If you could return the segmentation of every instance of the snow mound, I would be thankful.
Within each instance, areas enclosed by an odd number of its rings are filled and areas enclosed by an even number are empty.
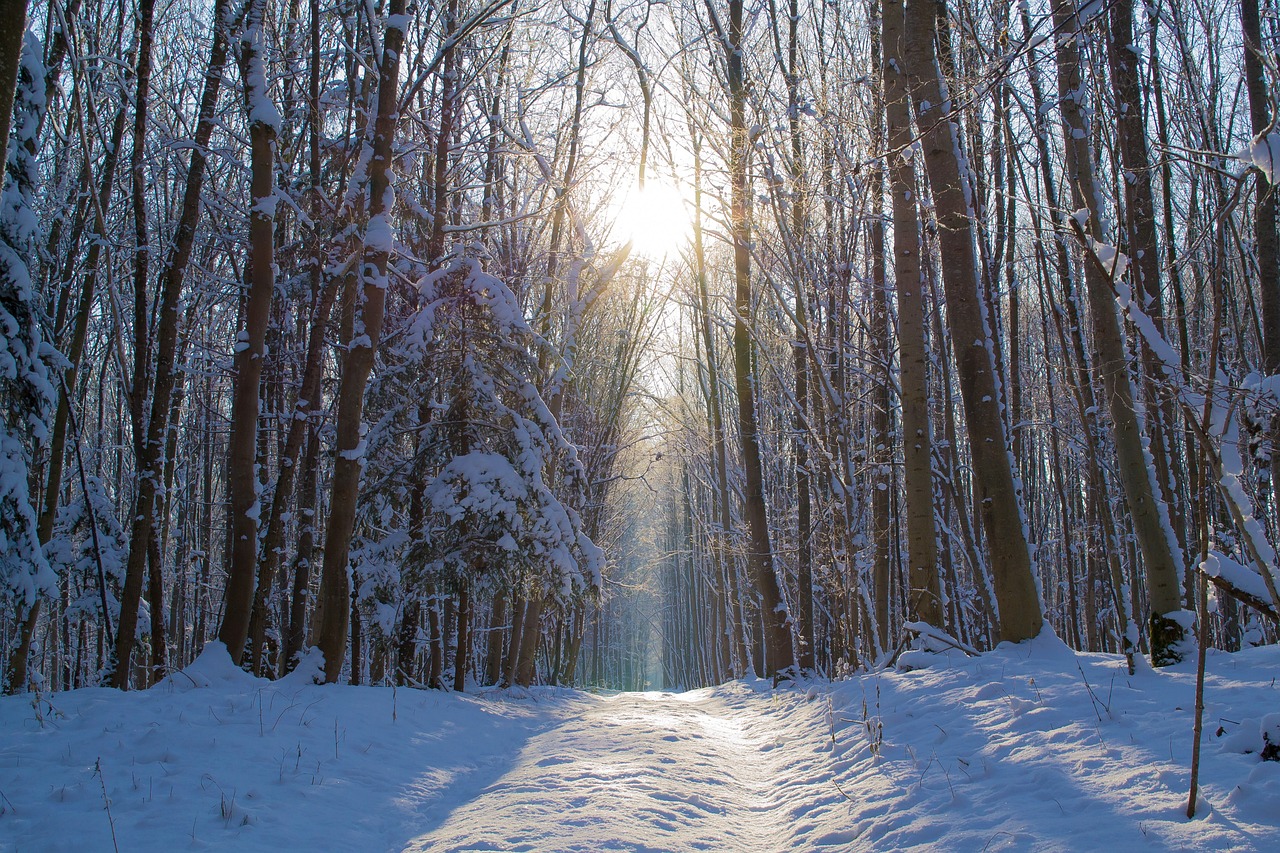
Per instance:
[[[219,687],[231,688],[236,687],[248,688],[258,685],[261,681],[234,664],[224,644],[216,640],[207,643],[199,656],[187,667],[163,679],[157,686],[166,688],[189,689]]]

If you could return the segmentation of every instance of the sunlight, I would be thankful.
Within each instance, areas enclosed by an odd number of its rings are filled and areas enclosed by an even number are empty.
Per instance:
[[[684,196],[672,185],[649,179],[643,189],[633,185],[615,208],[615,232],[619,241],[632,240],[634,253],[656,260],[676,256],[685,249],[691,239],[692,225]]]

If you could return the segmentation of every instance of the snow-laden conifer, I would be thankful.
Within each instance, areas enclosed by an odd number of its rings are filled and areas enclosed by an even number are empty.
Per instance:
[[[4,410],[0,426],[0,593],[27,608],[41,595],[54,591],[57,580],[39,548],[29,477],[34,443],[45,439],[53,396],[29,263],[35,258],[39,224],[33,208],[38,176],[36,165],[40,119],[47,106],[44,89],[45,74],[39,41],[28,32],[24,45],[0,206],[0,409]]]

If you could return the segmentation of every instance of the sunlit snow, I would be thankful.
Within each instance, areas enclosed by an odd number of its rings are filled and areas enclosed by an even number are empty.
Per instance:
[[[772,690],[766,681],[746,681],[685,693],[593,694],[563,689],[483,690],[464,695],[422,690],[310,685],[303,670],[276,683],[255,679],[235,669],[216,643],[190,668],[145,693],[93,689],[0,699],[0,851],[177,850],[509,851],[1076,850],[1268,850],[1280,834],[1280,762],[1261,761],[1262,731],[1279,704],[1280,646],[1209,655],[1200,809],[1193,820],[1186,819],[1195,675],[1190,663],[1129,676],[1119,656],[1073,653],[1050,635],[973,658],[937,654],[928,668],[865,674],[843,681]]]

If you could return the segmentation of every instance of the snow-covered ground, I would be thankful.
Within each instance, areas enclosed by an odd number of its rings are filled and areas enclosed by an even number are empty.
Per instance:
[[[924,670],[867,674],[844,682],[773,691],[762,681],[688,692],[598,695],[551,689],[452,695],[430,691],[312,686],[300,674],[271,684],[237,672],[216,650],[153,691],[125,694],[102,689],[0,700],[0,851],[334,850],[503,851],[1082,850],[1280,850],[1280,762],[1261,761],[1263,719],[1280,711],[1280,647],[1210,655],[1200,811],[1186,820],[1195,676],[1191,665],[1129,676],[1118,657],[1074,654],[1051,636],[974,658],[940,657]]]

